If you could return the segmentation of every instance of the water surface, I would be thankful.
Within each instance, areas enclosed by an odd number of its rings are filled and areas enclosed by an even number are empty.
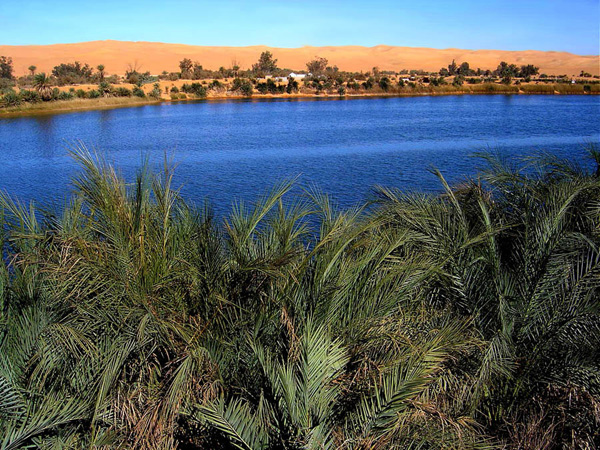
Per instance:
[[[300,186],[316,184],[345,206],[364,200],[375,185],[430,191],[439,190],[439,184],[429,170],[437,166],[452,183],[474,174],[481,161],[471,156],[475,152],[490,148],[508,157],[526,156],[542,150],[573,159],[581,159],[585,154],[583,145],[600,141],[600,96],[500,96],[496,95],[327,100],[257,100],[164,104],[139,107],[0,120],[0,189],[26,200],[62,202],[70,190],[69,179],[77,169],[67,150],[77,140],[102,151],[128,176],[133,176],[146,154],[155,165],[160,164],[166,151],[177,162],[176,183],[182,184],[185,197],[198,202],[208,197],[218,210],[227,210],[235,198],[253,199],[282,179],[298,176]]]

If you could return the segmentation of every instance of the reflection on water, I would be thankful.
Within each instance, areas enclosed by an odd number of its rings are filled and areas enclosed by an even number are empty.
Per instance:
[[[35,126],[35,130],[36,136],[39,136],[40,152],[41,156],[45,158],[53,158],[55,154],[54,129],[54,116],[49,115],[38,117],[34,120]]]
[[[91,147],[103,149],[128,177],[133,175],[146,154],[159,165],[166,150],[179,163],[175,180],[183,185],[184,194],[198,201],[207,196],[221,209],[228,208],[234,196],[253,199],[281,179],[301,175],[299,183],[305,185],[315,183],[347,205],[363,200],[375,185],[397,186],[405,189],[436,190],[440,187],[428,169],[436,165],[453,183],[473,173],[479,162],[471,156],[473,152],[490,147],[509,157],[523,156],[542,149],[568,158],[581,158],[585,153],[581,144],[600,140],[600,96],[456,96],[335,100],[329,99],[299,100],[295,99],[220,101],[170,104],[0,120],[0,188],[24,199],[62,200],[69,190],[68,179],[76,169],[68,154],[68,146],[79,140]]]

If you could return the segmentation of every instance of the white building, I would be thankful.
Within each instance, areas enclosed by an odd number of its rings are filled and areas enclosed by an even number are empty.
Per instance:
[[[293,72],[289,74],[289,77],[291,77],[295,79],[296,80],[301,80],[307,77],[307,75],[311,75],[309,74],[297,74]]]

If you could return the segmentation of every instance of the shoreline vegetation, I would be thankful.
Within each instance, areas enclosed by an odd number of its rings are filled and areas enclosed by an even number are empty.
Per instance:
[[[0,108],[0,118],[18,117],[82,111],[90,111],[172,103],[208,101],[262,99],[277,99],[298,100],[321,99],[341,100],[345,99],[411,97],[459,95],[600,95],[600,86],[589,91],[585,91],[582,85],[524,85],[519,87],[498,85],[480,85],[481,89],[441,87],[432,87],[425,89],[414,89],[412,92],[408,89],[402,92],[387,92],[348,94],[343,95],[326,93],[320,94],[313,93],[279,94],[255,94],[248,96],[237,94],[211,94],[204,96],[187,95],[183,97],[173,98],[162,98],[116,97],[84,98],[69,100],[58,100],[51,102],[28,103]]]
[[[600,437],[600,150],[591,147],[588,161],[562,160],[543,154],[516,161],[482,154],[482,171],[452,188],[438,171],[440,195],[376,188],[371,202],[349,209],[338,209],[328,195],[314,188],[295,195],[293,182],[282,182],[252,204],[237,203],[222,220],[213,215],[209,206],[196,206],[179,195],[168,160],[160,173],[151,173],[148,161],[130,181],[100,157],[80,147],[71,153],[81,168],[72,180],[72,197],[58,210],[26,205],[0,192],[0,387],[0,441],[2,448],[261,449],[531,449],[594,448]]]
[[[366,72],[343,72],[323,58],[318,57],[306,63],[306,70],[296,71],[279,68],[273,55],[268,51],[262,53],[257,63],[245,71],[234,60],[230,68],[222,67],[215,71],[206,69],[199,63],[186,58],[180,61],[178,72],[163,72],[157,76],[144,71],[131,64],[124,76],[110,75],[102,64],[94,68],[78,62],[61,64],[55,67],[51,74],[37,73],[35,65],[29,66],[29,75],[16,78],[13,74],[12,59],[0,55],[0,117],[8,117],[113,108],[193,100],[215,100],[249,98],[284,99],[345,98],[497,94],[594,95],[600,94],[600,77],[582,71],[578,77],[550,76],[538,73],[540,69],[530,64],[518,65],[501,62],[495,70],[472,69],[468,62],[454,62],[436,72],[426,72],[417,70],[381,71],[376,67]]]
[[[83,111],[100,110],[171,103],[230,100],[269,99],[307,100],[312,99],[335,99],[386,98],[432,96],[471,95],[600,95],[600,86],[595,90],[585,91],[581,85],[545,85],[541,86],[533,85],[523,85],[518,88],[511,86],[492,85],[488,86],[480,86],[484,89],[458,88],[453,89],[436,87],[425,89],[415,89],[411,91],[348,94],[343,95],[326,93],[320,94],[313,93],[279,94],[254,94],[250,96],[231,94],[213,94],[202,96],[186,95],[185,97],[167,98],[105,97],[90,99],[59,100],[45,103],[30,103],[0,108],[0,117],[14,117],[60,113]]]

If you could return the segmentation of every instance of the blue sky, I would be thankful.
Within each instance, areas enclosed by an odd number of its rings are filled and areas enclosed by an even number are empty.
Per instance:
[[[204,45],[242,46],[263,44],[278,47],[297,47],[305,45],[358,45],[371,46],[381,44],[441,48],[523,50],[529,49],[567,51],[579,54],[599,54],[600,38],[599,30],[600,8],[598,0],[503,0],[452,1],[436,0],[414,1],[392,0],[338,0],[222,1],[136,1],[38,0],[0,0],[0,45],[68,43],[104,39],[150,41]]]

